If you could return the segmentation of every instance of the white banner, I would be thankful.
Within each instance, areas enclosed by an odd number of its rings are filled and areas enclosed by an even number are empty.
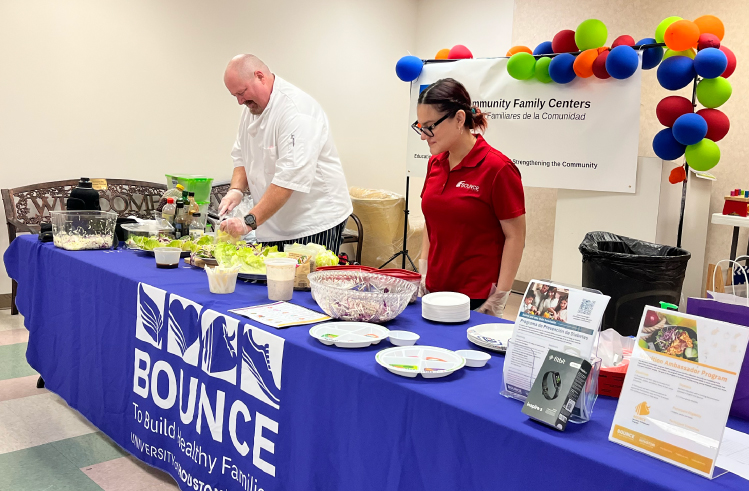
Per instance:
[[[442,78],[452,77],[464,85],[478,107],[487,114],[489,122],[484,135],[488,143],[512,159],[521,171],[524,186],[536,187],[635,193],[636,184],[640,107],[641,68],[627,80],[588,78],[575,80],[569,84],[543,83],[536,80],[521,81],[511,78],[506,70],[507,58],[497,58],[425,64],[420,77],[411,84],[410,122],[415,121],[417,100],[421,89]],[[425,177],[429,153],[428,145],[409,127],[408,132],[408,171],[412,175]]]

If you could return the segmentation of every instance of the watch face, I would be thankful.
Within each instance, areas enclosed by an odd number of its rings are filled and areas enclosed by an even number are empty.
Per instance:
[[[246,216],[245,215],[244,220],[245,224],[252,228],[253,230],[256,229],[256,221],[254,215],[250,214]]]

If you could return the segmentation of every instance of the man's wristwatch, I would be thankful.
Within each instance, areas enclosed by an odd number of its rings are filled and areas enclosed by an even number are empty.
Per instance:
[[[249,214],[244,217],[244,223],[252,229],[250,230],[256,230],[257,228],[256,218],[253,214]]]
[[[558,398],[559,390],[561,386],[561,376],[559,372],[552,371],[548,371],[543,375],[542,384],[542,393],[544,397],[548,400],[552,400]],[[553,396],[550,396],[549,393],[548,380],[550,376],[554,388],[554,392]]]

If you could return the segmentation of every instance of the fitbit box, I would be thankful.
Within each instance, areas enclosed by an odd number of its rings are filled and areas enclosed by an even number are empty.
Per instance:
[[[563,431],[581,393],[585,388],[586,381],[591,369],[591,363],[581,358],[557,351],[549,350],[523,407],[522,411],[533,419]]]

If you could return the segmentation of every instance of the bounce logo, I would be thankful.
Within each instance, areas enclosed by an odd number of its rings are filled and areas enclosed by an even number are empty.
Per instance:
[[[192,488],[209,490],[211,486],[195,487],[219,479],[219,475],[229,475],[244,489],[259,489],[254,471],[246,468],[250,462],[258,470],[275,477],[276,468],[273,462],[276,437],[279,431],[277,410],[280,410],[284,339],[202,306],[190,300],[140,282],[138,286],[135,334],[133,393],[141,397],[133,399],[135,425],[131,438],[137,450],[173,465],[179,477]]]
[[[650,414],[649,407],[646,402],[642,402],[635,407],[635,413],[639,416],[645,416]]]
[[[259,329],[244,325],[240,336],[239,332],[239,321],[210,310],[202,312],[202,306],[172,293],[169,298],[168,317],[164,319],[163,306],[166,300],[166,292],[146,284],[140,284],[138,295],[138,309],[136,327],[136,338],[160,349],[166,344],[166,351],[177,356],[189,365],[198,366],[209,375],[237,386],[237,376],[241,374],[240,389],[276,409],[280,407],[280,389],[283,355],[283,339]],[[241,373],[237,373],[240,357],[238,353],[238,335],[243,338],[241,353]],[[163,334],[167,331],[166,342]]]

